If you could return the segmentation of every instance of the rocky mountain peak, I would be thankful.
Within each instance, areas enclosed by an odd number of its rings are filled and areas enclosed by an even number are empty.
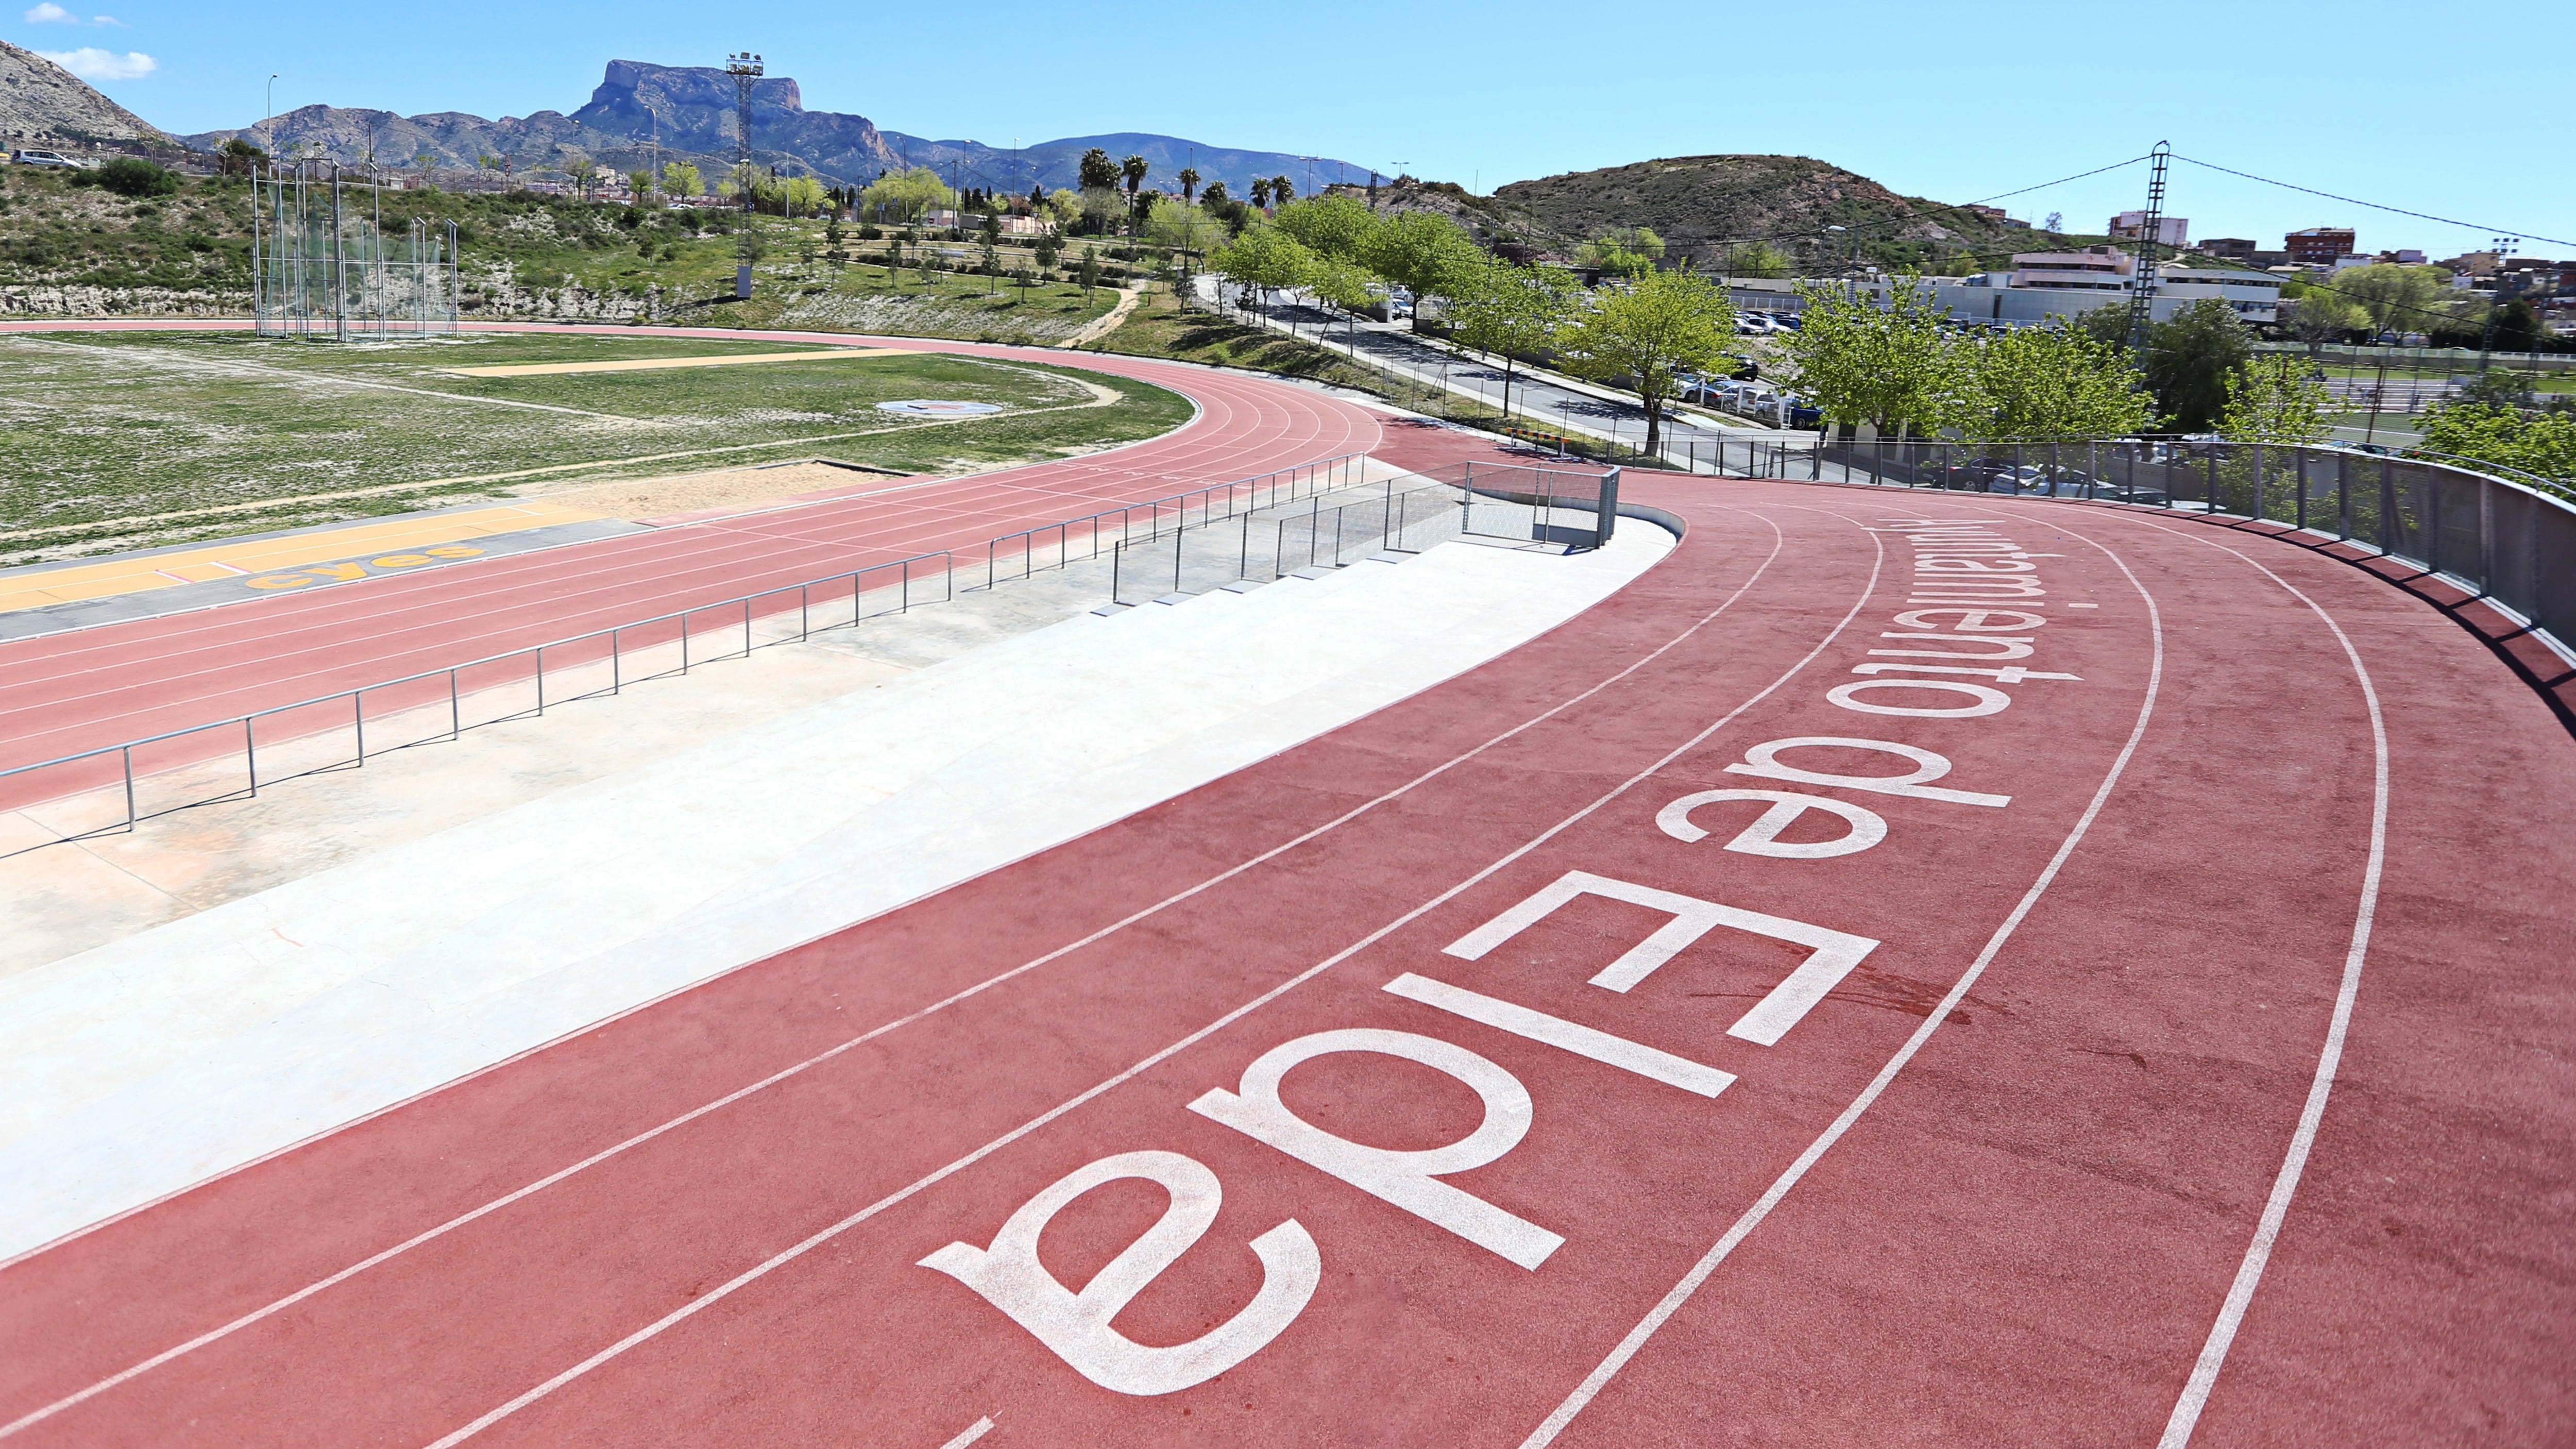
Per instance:
[[[97,142],[163,142],[163,134],[40,54],[0,41],[0,137],[10,146],[77,146]]]

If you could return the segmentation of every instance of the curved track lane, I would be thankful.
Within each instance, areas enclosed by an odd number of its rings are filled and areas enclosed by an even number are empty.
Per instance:
[[[1619,596],[1486,668],[1115,826],[517,1060],[0,1269],[0,1431],[29,1444],[944,1443],[988,1419],[992,1444],[1681,1444],[2549,1442],[2576,1409],[2559,1351],[2576,1319],[2566,1159],[2576,1025],[2563,979],[2576,781],[2568,737],[2494,657],[2414,598],[2274,539],[2108,508],[1795,486],[1636,479],[1634,493],[1691,521],[1682,546]],[[983,1292],[954,1272],[1052,1184],[1108,1158],[1182,1185],[1198,1226],[1143,1262],[1125,1251],[1182,1198],[1131,1177],[1083,1193]],[[1294,1043],[1327,1051],[1290,1071],[1265,1115],[1255,1062]],[[1048,1299],[1038,1273],[1095,1297]],[[1766,831],[1767,811],[1827,800]]]
[[[1191,397],[1201,413],[1169,435],[1082,458],[928,483],[892,483],[882,492],[215,608],[0,644],[0,770],[193,726],[921,553],[983,545],[985,540],[1066,518],[1374,448],[1382,436],[1380,414],[1307,389],[1245,376],[1108,355],[891,338],[912,347],[1072,367],[1151,382]],[[883,346],[891,339],[776,331],[518,327],[479,328]],[[85,330],[205,330],[144,324],[94,324]]]

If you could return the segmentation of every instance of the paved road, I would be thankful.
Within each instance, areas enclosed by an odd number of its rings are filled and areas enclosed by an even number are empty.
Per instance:
[[[1358,320],[1302,298],[1282,298],[1266,312],[1270,323],[1351,351],[1379,367],[1501,407],[1507,391],[1503,366],[1462,354],[1415,335],[1409,322],[1380,323]],[[1507,382],[1511,411],[1538,426],[1559,426],[1641,447],[1646,422],[1643,408],[1516,368]],[[1732,444],[1731,456],[1742,456],[1745,442],[1780,437],[1774,430],[1700,425],[1679,414],[1667,414],[1666,429],[1670,452],[1677,462],[1696,444],[1710,460],[1720,456],[1719,443]],[[1216,282],[1203,276],[1198,280],[1201,303],[1218,306]],[[1792,440],[1812,440],[1812,433],[1791,433]]]

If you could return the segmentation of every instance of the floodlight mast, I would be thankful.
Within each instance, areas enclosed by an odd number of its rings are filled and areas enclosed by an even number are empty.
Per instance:
[[[742,208],[747,215],[752,208],[751,166],[748,139],[748,110],[752,92],[757,81],[765,72],[761,55],[746,52],[727,56],[726,72],[734,78],[737,94],[737,161],[735,179]]]

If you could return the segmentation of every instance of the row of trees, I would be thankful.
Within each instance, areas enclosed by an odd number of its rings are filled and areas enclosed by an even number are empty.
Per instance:
[[[2294,358],[2256,358],[2251,331],[2223,300],[2203,300],[2152,326],[2142,351],[2127,347],[2128,309],[2116,305],[2041,327],[1991,333],[1958,331],[1916,277],[1897,280],[1886,303],[1824,284],[1802,286],[1803,326],[1779,339],[1792,364],[1791,382],[1834,424],[1871,425],[1884,435],[2004,442],[2124,435],[2147,431],[2210,432],[2241,441],[2305,443],[2324,439],[2329,396],[2308,365]]]
[[[1627,284],[1590,294],[1562,267],[1520,265],[1487,253],[1459,225],[1436,213],[1413,211],[1381,216],[1354,198],[1331,196],[1288,203],[1210,255],[1210,269],[1267,299],[1284,290],[1303,292],[1353,315],[1395,287],[1416,298],[1415,327],[1423,326],[1422,302],[1441,301],[1457,340],[1504,361],[1506,415],[1518,362],[1541,356],[1574,373],[1634,392],[1647,416],[1646,450],[1657,450],[1667,409],[1690,376],[1722,363],[1734,333],[1734,313],[1722,288],[1692,273],[1644,268]]]

